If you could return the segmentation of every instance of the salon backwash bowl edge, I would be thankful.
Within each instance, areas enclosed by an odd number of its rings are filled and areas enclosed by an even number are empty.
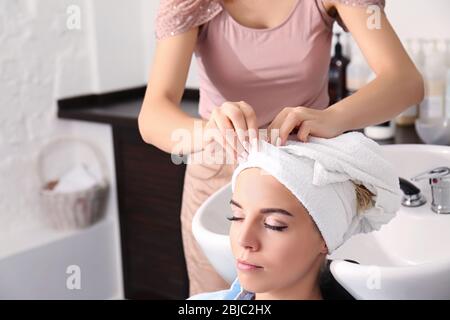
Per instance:
[[[430,209],[431,197],[431,189],[426,180],[416,183],[428,201],[425,205],[414,208],[401,207],[394,219],[378,231],[354,236],[327,258],[334,260],[330,266],[330,270],[336,280],[356,299],[450,299],[450,214],[436,214]],[[235,262],[231,252],[228,234],[230,223],[225,217],[231,214],[229,203],[232,194],[231,184],[227,184],[210,197],[201,205],[193,219],[192,227],[194,236],[208,259],[220,275],[230,283],[236,278]],[[421,172],[437,167],[450,165],[450,147],[446,146],[406,144],[402,145],[382,145],[387,160],[391,161],[400,176],[408,179]],[[343,260],[359,261],[359,265]]]

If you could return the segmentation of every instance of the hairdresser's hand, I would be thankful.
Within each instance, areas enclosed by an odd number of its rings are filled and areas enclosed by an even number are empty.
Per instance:
[[[219,107],[215,107],[204,129],[203,139],[204,145],[209,147],[216,142],[221,145],[224,150],[235,160],[241,152],[248,152],[250,140],[258,137],[258,129],[256,115],[253,108],[243,100],[239,102],[225,102]]]
[[[325,138],[331,138],[339,135],[343,133],[340,125],[341,121],[338,116],[332,109],[328,108],[323,110],[319,110],[300,106],[298,107],[286,107],[277,115],[268,127],[268,134],[270,143],[275,144],[277,143],[277,137],[279,136],[281,140],[281,145],[284,145],[291,133],[295,133],[300,141],[307,142],[310,135]],[[276,131],[272,132],[272,129],[279,129],[278,135]]]

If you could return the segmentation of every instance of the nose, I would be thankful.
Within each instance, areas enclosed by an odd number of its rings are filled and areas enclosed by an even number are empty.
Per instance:
[[[256,221],[252,221],[249,219],[248,221],[244,221],[241,225],[239,232],[238,239],[238,244],[245,249],[252,251],[255,251],[259,249],[260,245],[260,243],[258,237],[257,223]]]

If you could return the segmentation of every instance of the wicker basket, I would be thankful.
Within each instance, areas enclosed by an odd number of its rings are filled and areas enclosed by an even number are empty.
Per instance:
[[[87,227],[99,221],[104,215],[104,210],[109,188],[109,185],[106,173],[106,163],[100,151],[90,142],[77,138],[70,137],[55,140],[43,147],[39,154],[37,163],[39,176],[42,185],[40,193],[41,204],[45,212],[48,224],[55,229],[61,230],[78,229]],[[58,182],[58,178],[50,180],[44,177],[43,171],[44,157],[50,149],[67,142],[75,142],[84,145],[94,156],[101,171],[102,176],[100,182],[92,187],[77,191],[60,193],[52,191]]]

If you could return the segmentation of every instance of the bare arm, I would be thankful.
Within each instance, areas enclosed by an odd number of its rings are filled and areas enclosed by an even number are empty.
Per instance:
[[[144,99],[138,119],[139,130],[142,137],[145,142],[151,144],[164,151],[170,153],[174,151],[176,146],[180,148],[180,141],[172,140],[172,134],[179,132],[189,133],[190,139],[186,140],[181,153],[185,154],[195,152],[201,150],[203,146],[194,145],[194,141],[201,141],[201,137],[194,137],[198,130],[194,131],[194,124],[205,126],[207,121],[190,116],[181,109],[180,102],[183,94],[193,52],[197,38],[198,30],[198,26],[184,33],[163,39],[157,42],[153,63],[149,77],[148,84]]]
[[[329,107],[327,111],[340,122],[340,126],[343,131],[362,128],[366,126],[381,123],[391,119],[409,107],[422,101],[424,94],[424,86],[422,77],[405,51],[395,32],[391,26],[384,12],[380,9],[380,29],[370,29],[367,24],[370,14],[366,12],[366,8],[348,6],[344,4],[336,3],[335,7],[359,46],[375,74],[376,78],[354,94]]]

